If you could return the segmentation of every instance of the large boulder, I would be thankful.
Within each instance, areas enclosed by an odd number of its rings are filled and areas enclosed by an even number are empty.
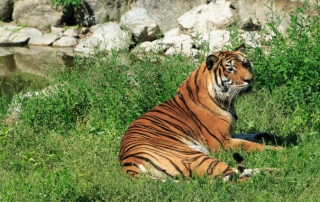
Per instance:
[[[12,17],[14,21],[26,24],[27,26],[36,28],[45,29],[48,25],[55,26],[59,26],[69,17],[71,13],[68,9],[64,10],[61,8],[56,9],[54,6],[52,6],[51,0],[26,0],[22,1],[17,1],[14,5],[14,9]]]
[[[163,32],[168,31],[178,26],[177,19],[179,17],[185,13],[186,12],[197,6],[208,3],[207,2],[207,0],[169,0],[171,1],[165,0],[159,0],[155,1],[147,0],[135,0],[137,1],[132,4],[132,7],[138,7],[145,8],[147,11],[151,19],[154,19],[160,28]]]
[[[225,0],[220,0],[215,3],[213,2],[207,5],[203,5],[196,7],[190,11],[181,16],[178,20],[179,25],[181,30],[184,34],[188,34],[194,36],[198,34],[203,34],[208,33],[212,31],[221,29],[225,29],[231,25],[234,21],[232,12],[230,6],[230,2],[226,2]]]
[[[122,30],[121,29],[118,23],[111,22],[95,26],[93,30],[94,30],[91,36],[82,40],[77,46],[76,45],[75,51],[85,55],[95,54],[95,50],[102,51],[121,50],[129,48],[130,44],[132,43],[131,39],[131,35],[126,31]]]
[[[141,42],[147,41],[151,41],[157,38],[157,35],[159,31],[159,28],[155,21],[150,18],[148,14],[146,9],[142,8],[135,7],[121,16],[120,26],[123,26],[129,29],[132,33],[136,41]]]
[[[115,20],[119,20],[121,15],[125,12],[127,8],[127,3],[126,5],[125,1],[119,0],[83,0],[81,4],[77,7],[75,9],[74,16],[77,24],[78,24],[82,26],[91,26],[97,24],[101,24],[106,22]]]
[[[13,0],[1,0],[0,3],[0,19],[6,19],[11,18],[11,17],[13,10]]]

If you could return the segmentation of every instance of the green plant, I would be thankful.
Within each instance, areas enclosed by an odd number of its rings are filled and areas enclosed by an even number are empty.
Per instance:
[[[17,22],[17,26],[22,27],[26,27],[29,26],[25,23],[21,22]]]
[[[51,2],[53,3],[51,4],[57,8],[60,6],[64,8],[68,8],[69,6],[78,7],[82,2],[82,0],[52,0]]]

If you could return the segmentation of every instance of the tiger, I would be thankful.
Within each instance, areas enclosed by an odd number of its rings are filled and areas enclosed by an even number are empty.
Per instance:
[[[199,67],[194,70],[188,78],[181,83],[176,92],[175,96],[145,113],[130,124],[123,137],[120,146],[119,159],[123,172],[132,177],[136,177],[145,173],[155,179],[170,177],[192,178],[196,175],[201,177],[205,175],[215,178],[224,176],[225,180],[236,174],[238,176],[244,173],[244,168],[232,167],[216,158],[210,156],[211,152],[215,153],[224,150],[230,150],[241,147],[249,153],[254,150],[259,151],[266,149],[280,150],[281,146],[271,146],[238,138],[232,138],[233,130],[238,119],[234,105],[236,99],[240,96],[251,92],[253,83],[252,64],[245,54],[245,43],[231,51],[219,51],[206,57]],[[234,154],[239,158],[235,158],[240,164],[243,160],[240,155]],[[254,169],[248,170],[249,174]]]

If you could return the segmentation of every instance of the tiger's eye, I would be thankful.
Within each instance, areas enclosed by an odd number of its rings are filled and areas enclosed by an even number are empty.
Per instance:
[[[246,69],[250,68],[250,63],[245,61],[245,62],[242,63],[242,64]]]

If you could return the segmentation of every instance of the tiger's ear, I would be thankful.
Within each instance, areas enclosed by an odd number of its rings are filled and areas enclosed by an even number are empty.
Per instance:
[[[234,51],[238,52],[236,51],[244,53],[245,51],[245,47],[246,49],[245,44],[243,44],[241,45],[234,50]]]
[[[217,56],[213,55],[209,55],[206,59],[206,67],[208,70],[212,70],[213,67],[216,62],[218,62],[218,60],[219,60]]]

